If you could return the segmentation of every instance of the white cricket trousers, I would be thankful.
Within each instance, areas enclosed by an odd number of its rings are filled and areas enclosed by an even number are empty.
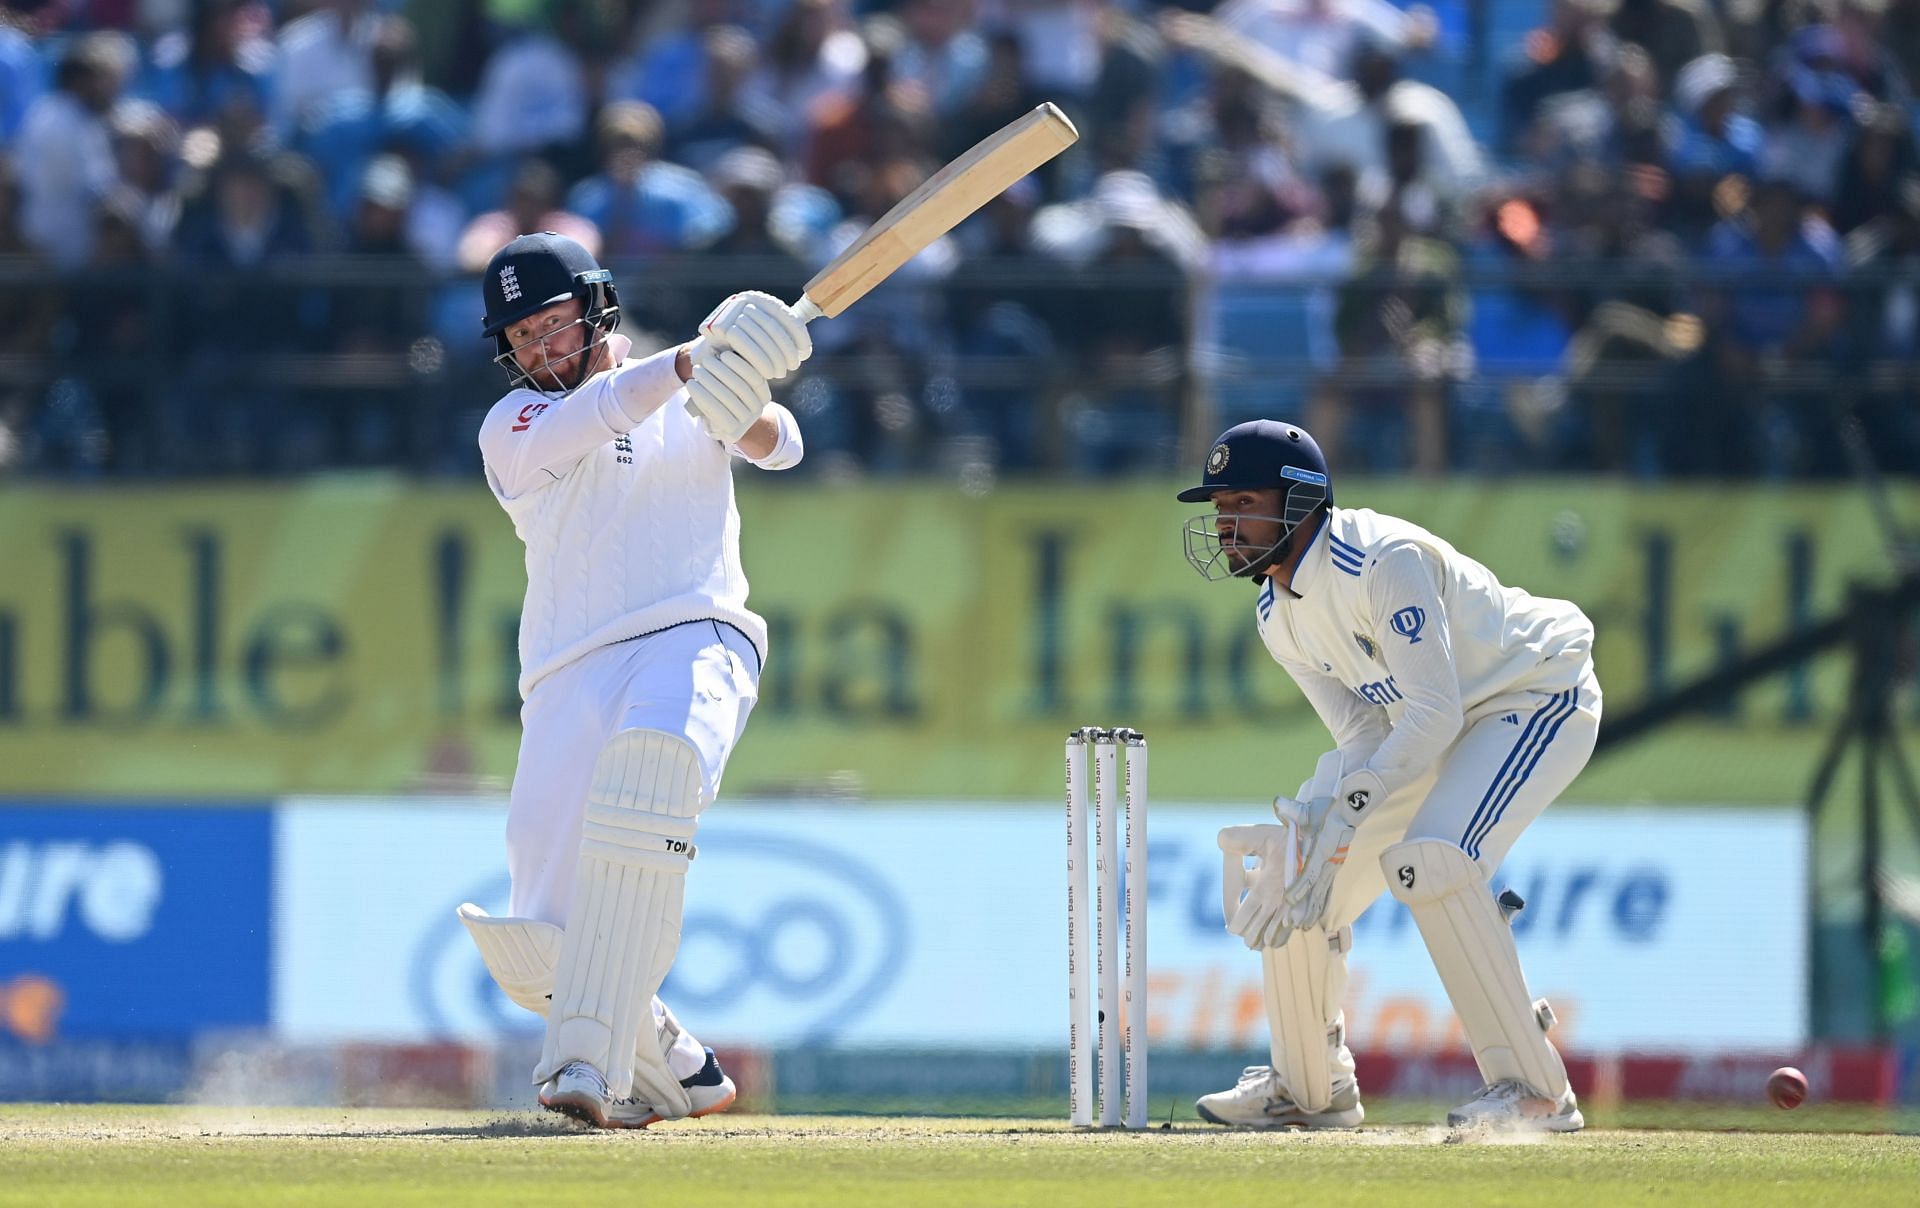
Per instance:
[[[506,838],[511,887],[510,914],[565,926],[574,888],[586,796],[600,750],[621,729],[650,729],[685,737],[698,753],[703,775],[703,808],[716,800],[725,768],[758,698],[759,656],[749,639],[727,624],[702,619],[597,649],[541,680],[521,708],[523,734],[511,793]],[[705,1063],[701,1045],[683,1030],[668,1057],[675,1077],[689,1077]],[[657,1020],[664,1012],[657,998],[653,1006]]]
[[[1385,849],[1406,839],[1440,839],[1465,849],[1489,880],[1521,834],[1575,779],[1593,753],[1601,715],[1601,693],[1589,662],[1576,687],[1554,694],[1536,693],[1515,708],[1471,723],[1433,772],[1390,796],[1382,812],[1359,830],[1332,893],[1330,928],[1338,930],[1357,919],[1387,888],[1378,858]]]

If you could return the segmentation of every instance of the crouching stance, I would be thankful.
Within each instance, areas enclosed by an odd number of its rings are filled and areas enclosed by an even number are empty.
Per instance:
[[[577,242],[549,233],[521,236],[496,254],[485,275],[486,327],[513,389],[492,408],[479,433],[488,482],[525,544],[528,585],[519,630],[523,736],[511,794],[507,833],[512,917],[493,918],[471,904],[458,911],[497,982],[515,1002],[548,1018],[545,1046],[534,1075],[543,1105],[599,1127],[631,1127],[725,1110],[735,1090],[715,1059],[656,996],[679,949],[684,893],[701,812],[717,798],[725,767],[756,701],[768,628],[748,607],[730,462],[735,454],[764,469],[781,470],[801,461],[802,440],[792,415],[771,399],[770,383],[793,372],[812,351],[805,325],[767,294],[736,294],[710,315],[695,342],[636,360],[618,328],[619,306],[611,278]]]
[[[1335,508],[1328,469],[1312,437],[1294,425],[1256,420],[1228,430],[1211,449],[1203,483],[1179,496],[1215,507],[1185,526],[1186,556],[1207,579],[1248,579],[1257,587],[1256,625],[1270,653],[1293,678],[1332,734],[1334,745],[1294,796],[1275,799],[1276,823],[1229,827],[1221,832],[1228,928],[1261,954],[1273,1065],[1247,1069],[1236,1087],[1199,1099],[1199,1114],[1215,1123],[1272,1127],[1352,1127],[1364,1117],[1341,1010],[1354,922],[1386,889],[1411,912],[1473,1051],[1484,1085],[1476,1098],[1447,1115],[1451,1126],[1578,1130],[1584,1124],[1560,1057],[1548,1038],[1552,1011],[1529,994],[1510,927],[1488,881],[1523,830],[1572,782],[1593,752],[1602,704],[1591,661],[1592,625],[1576,606],[1501,585],[1487,569],[1412,523],[1366,510]]]

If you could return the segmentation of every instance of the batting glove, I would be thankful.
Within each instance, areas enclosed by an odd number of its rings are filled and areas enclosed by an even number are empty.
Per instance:
[[[795,371],[813,352],[807,325],[779,300],[766,293],[751,291],[730,296],[703,321],[699,329],[707,346],[736,352],[768,382],[778,381]]]
[[[685,386],[689,407],[701,420],[712,437],[729,447],[736,444],[760,417],[772,398],[767,380],[739,353],[703,344],[692,353],[693,373]]]

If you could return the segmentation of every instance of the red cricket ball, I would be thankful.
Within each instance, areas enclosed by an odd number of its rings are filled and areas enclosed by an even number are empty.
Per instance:
[[[1804,1102],[1809,1093],[1809,1085],[1806,1076],[1795,1067],[1780,1067],[1770,1075],[1766,1084],[1766,1092],[1769,1099],[1777,1108],[1792,1109]]]

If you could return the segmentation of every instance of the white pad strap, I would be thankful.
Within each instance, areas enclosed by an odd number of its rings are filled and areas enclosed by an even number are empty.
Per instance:
[[[1396,844],[1381,855],[1381,866],[1392,894],[1410,909],[1475,1055],[1482,1077],[1488,1084],[1517,1079],[1539,1095],[1558,1101],[1568,1089],[1563,1061],[1545,1035],[1550,1013],[1536,1007],[1530,998],[1512,934],[1477,863],[1459,847],[1443,840],[1422,839]]]
[[[1262,949],[1263,995],[1268,1017],[1272,1068],[1287,1096],[1305,1112],[1321,1112],[1330,1108],[1334,1083],[1353,1074],[1352,1054],[1345,1048],[1340,1012],[1348,978],[1346,956],[1351,940],[1350,928],[1331,935],[1320,927],[1294,932],[1282,947]]]
[[[466,902],[457,908],[457,915],[473,939],[485,966],[507,997],[520,1006],[544,1017],[548,1014],[554,973],[562,946],[562,929],[555,925],[537,920],[491,916],[479,906]]]
[[[568,1061],[585,1060],[604,1073],[613,1096],[639,1098],[668,1118],[683,1116],[692,1108],[686,1091],[673,1076],[658,1044],[635,1052],[643,1028],[653,1031],[652,1001],[671,966],[679,945],[687,864],[694,854],[695,819],[704,805],[704,781],[696,749],[679,735],[647,729],[618,732],[599,756],[589,792],[573,897],[555,978],[554,1005],[536,1082],[552,1076]]]

